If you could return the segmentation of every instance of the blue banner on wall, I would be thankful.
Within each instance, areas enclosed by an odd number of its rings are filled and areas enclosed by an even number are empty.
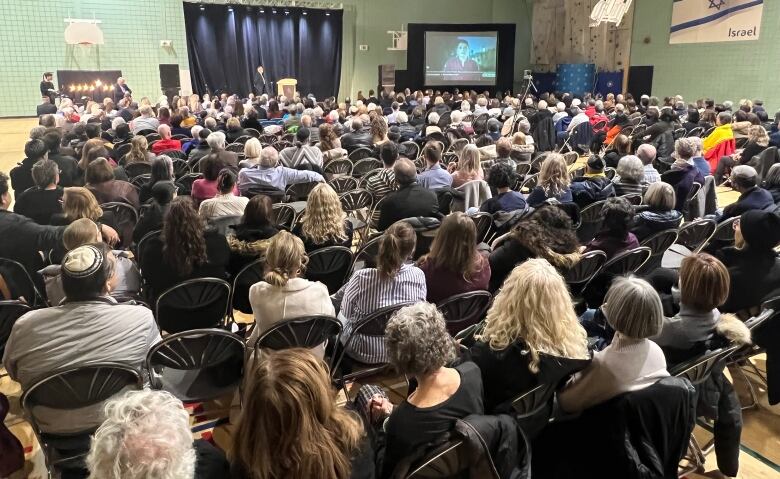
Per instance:
[[[623,71],[618,71],[616,72],[601,72],[597,73],[596,78],[595,92],[605,96],[609,93],[613,93],[616,94],[621,93],[622,89],[623,75]]]
[[[581,95],[587,92],[592,92],[594,87],[595,81],[596,68],[595,64],[559,64],[557,67],[557,90],[565,92],[570,92],[576,95]]]

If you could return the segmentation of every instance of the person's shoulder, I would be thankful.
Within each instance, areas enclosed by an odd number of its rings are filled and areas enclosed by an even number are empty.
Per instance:
[[[475,362],[469,360],[461,363],[454,367],[460,374],[462,378],[464,383],[468,383],[479,382],[481,385],[481,372],[479,368]]]

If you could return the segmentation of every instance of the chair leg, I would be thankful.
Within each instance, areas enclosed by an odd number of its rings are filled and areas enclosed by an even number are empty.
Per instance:
[[[747,386],[750,396],[751,403],[745,406],[741,406],[741,410],[745,410],[752,409],[757,407],[757,396],[754,388],[750,380],[745,373],[742,365],[736,363],[735,368],[729,370],[739,375]]]

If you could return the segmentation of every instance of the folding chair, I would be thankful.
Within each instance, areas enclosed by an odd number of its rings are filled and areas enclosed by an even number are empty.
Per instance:
[[[698,253],[710,239],[714,233],[717,227],[717,223],[714,219],[706,218],[700,218],[682,225],[678,232],[678,238],[676,243],[686,247],[693,253]]]
[[[603,217],[601,213],[603,207],[606,201],[602,200],[593,203],[580,210],[580,214],[581,222],[577,231],[577,236],[581,244],[586,244],[591,241],[601,228]]]
[[[353,163],[348,159],[335,159],[325,164],[323,171],[324,175],[330,180],[342,177],[348,177],[352,175],[353,169]]]
[[[437,306],[444,316],[447,328],[450,334],[454,335],[465,328],[482,321],[492,301],[492,295],[486,291],[472,291],[467,293],[457,294],[439,302]]]
[[[234,277],[230,295],[231,319],[233,315],[233,310],[237,310],[245,314],[252,314],[252,309],[249,300],[249,290],[251,286],[263,280],[265,263],[264,258],[259,258],[244,266]]]
[[[255,358],[261,349],[276,351],[292,348],[300,348],[311,349],[331,340],[337,340],[342,328],[340,321],[334,317],[323,315],[308,316],[286,319],[276,324],[261,335],[257,340],[254,346]]]
[[[334,178],[328,182],[328,185],[336,191],[336,193],[340,195],[348,192],[352,190],[358,189],[359,185],[358,179],[351,176],[343,176],[339,176]],[[351,162],[350,164],[350,175],[351,175]]]
[[[44,296],[40,291],[27,270],[21,263],[7,258],[0,258],[0,274],[6,282],[11,290],[13,296],[17,297],[12,299],[24,298],[26,302],[34,308],[49,306]]]
[[[297,222],[297,212],[293,207],[285,203],[277,203],[272,205],[272,210],[274,217],[274,223],[277,227],[285,229],[291,232]]]
[[[319,281],[326,285],[330,294],[336,293],[345,283],[348,277],[353,258],[353,254],[349,248],[338,246],[333,246],[316,250],[309,254],[309,260],[306,267],[305,278],[311,281]]]
[[[99,205],[104,212],[109,211],[113,213],[118,234],[120,238],[122,247],[128,248],[132,243],[133,232],[138,221],[138,211],[132,206],[123,202],[110,202]]]
[[[671,245],[675,243],[678,237],[678,232],[675,228],[659,232],[652,235],[640,243],[640,246],[648,246],[651,250],[651,255],[641,267],[636,272],[641,275],[645,275],[653,271],[661,266],[662,258]]]
[[[352,172],[352,176],[359,178],[374,170],[383,168],[383,163],[379,160],[374,158],[370,158],[366,157],[355,162]]]
[[[2,358],[4,354],[6,344],[10,336],[12,328],[17,319],[33,309],[27,303],[19,300],[0,300],[0,358]]]
[[[155,307],[155,319],[160,330],[169,333],[176,333],[196,329],[223,326],[228,315],[230,304],[230,286],[226,281],[216,278],[197,278],[182,282],[164,291],[157,299]]]
[[[348,158],[354,163],[356,163],[361,160],[373,156],[374,152],[372,148],[364,147],[359,147],[348,154]]]

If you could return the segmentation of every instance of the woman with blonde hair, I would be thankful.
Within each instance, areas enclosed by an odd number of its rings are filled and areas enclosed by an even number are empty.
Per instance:
[[[304,349],[287,349],[267,355],[248,372],[241,414],[231,447],[232,477],[242,479],[306,478],[331,479],[361,479],[375,476],[373,455],[359,417],[337,405],[328,369],[324,363]]]
[[[260,160],[260,154],[263,148],[261,142],[256,138],[251,138],[244,144],[244,152],[245,158],[239,164],[240,168],[251,168],[258,165]]]
[[[487,413],[509,410],[511,399],[541,383],[557,384],[575,369],[585,367],[588,354],[587,336],[576,315],[565,281],[550,263],[543,259],[530,259],[515,268],[506,280],[488,312],[483,330],[476,338],[478,342],[471,349],[472,358],[482,372],[485,401],[485,409]]]
[[[641,211],[634,218],[633,225],[631,231],[640,242],[654,234],[666,230],[678,228],[683,218],[683,214],[675,209],[676,201],[676,195],[673,187],[667,183],[659,181],[654,183],[649,186],[644,196],[643,201],[648,208]]]
[[[537,185],[531,192],[526,200],[529,206],[533,207],[537,207],[544,203],[549,199],[554,199],[562,203],[573,202],[572,194],[569,187],[570,183],[570,177],[564,157],[557,153],[549,153],[542,162],[538,178]]]
[[[130,142],[131,146],[130,151],[121,159],[118,160],[125,165],[135,163],[150,163],[156,156],[148,150],[148,141],[143,135],[135,135]]]
[[[310,193],[307,201],[307,205],[300,222],[294,229],[293,233],[303,240],[306,252],[310,253],[323,247],[337,246],[352,247],[353,227],[343,210],[338,194],[328,185],[320,182]]]
[[[482,180],[484,176],[480,160],[480,150],[475,144],[468,144],[462,150],[457,164],[453,162],[448,165],[448,169],[452,176],[452,187],[456,188],[470,181],[478,180]]]
[[[338,317],[344,326],[340,340],[344,345],[356,324],[378,309],[390,306],[424,301],[426,297],[426,282],[424,272],[412,264],[407,263],[415,251],[416,241],[416,233],[408,223],[400,221],[388,227],[378,241],[378,253],[375,267],[361,269],[354,273],[346,285],[333,295],[333,301],[339,311]],[[380,336],[355,335],[346,351],[351,358],[367,363],[374,364],[387,361],[384,338]]]
[[[263,333],[278,323],[288,319],[314,315],[322,315],[335,316],[335,310],[326,286],[321,283],[307,280],[302,277],[308,260],[302,241],[288,232],[282,231],[271,238],[265,256],[265,272],[263,280],[251,286],[249,290],[249,300],[255,320],[255,327],[249,339],[249,344],[253,345]],[[324,355],[324,343],[312,351],[321,359]]]
[[[372,137],[372,142],[376,148],[377,147],[389,141],[387,134],[388,128],[386,121],[384,117],[380,115],[376,115],[371,121],[370,126],[370,133]]]
[[[420,259],[418,265],[425,274],[427,289],[427,301],[437,303],[454,295],[479,290],[487,290],[491,272],[488,259],[477,250],[476,229],[474,221],[467,215],[461,212],[455,212],[444,218],[438,233],[434,239],[429,253]]]

